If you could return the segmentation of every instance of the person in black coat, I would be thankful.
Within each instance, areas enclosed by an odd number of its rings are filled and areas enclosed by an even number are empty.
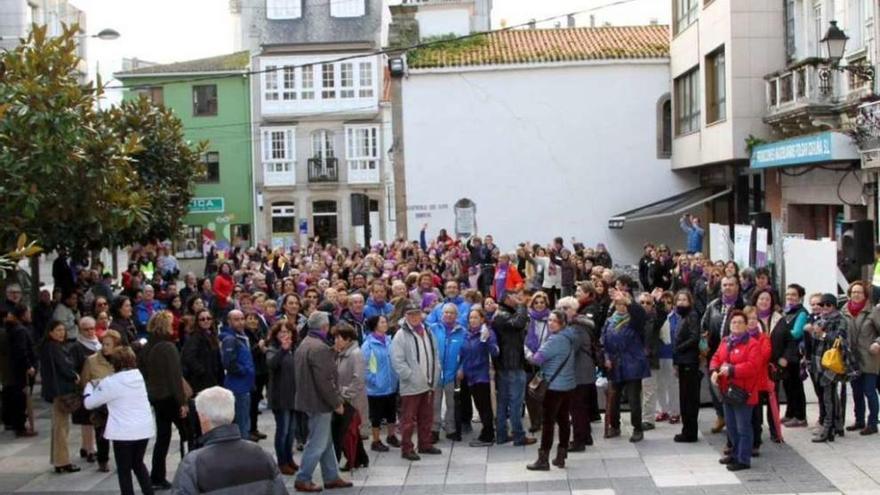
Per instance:
[[[29,329],[25,326],[30,322],[30,310],[24,305],[19,303],[12,307],[6,321],[6,327],[9,356],[9,374],[3,385],[3,407],[4,423],[15,432],[17,437],[31,437],[37,434],[26,429],[27,417],[27,391],[31,378],[36,373],[37,364]]]
[[[55,468],[55,473],[66,473],[77,472],[82,469],[70,463],[68,447],[68,437],[70,421],[70,411],[63,398],[77,392],[77,383],[79,376],[74,370],[74,364],[65,346],[67,332],[63,323],[54,320],[49,326],[46,338],[40,350],[40,369],[42,381],[41,395],[44,400],[53,404],[52,411],[52,428],[51,461]]]
[[[209,310],[203,309],[195,315],[195,328],[183,346],[181,363],[183,376],[191,386],[194,396],[203,390],[218,385],[222,385],[224,376],[220,354],[218,337],[212,314]]]
[[[682,417],[682,431],[674,437],[674,442],[696,442],[698,438],[698,417],[700,402],[700,389],[702,374],[700,367],[700,356],[701,324],[699,316],[694,308],[694,300],[692,294],[685,289],[676,293],[675,310],[678,320],[677,328],[672,330],[675,336],[673,344],[673,363],[676,368],[679,381],[679,404]]]
[[[526,384],[524,345],[526,330],[529,319],[528,312],[519,293],[508,291],[500,303],[492,322],[492,328],[496,332],[500,354],[493,360],[495,365],[498,402],[496,419],[497,443],[502,444],[510,440],[507,423],[508,417],[511,424],[514,445],[529,445],[536,442],[535,438],[527,437],[523,428],[521,417]]]

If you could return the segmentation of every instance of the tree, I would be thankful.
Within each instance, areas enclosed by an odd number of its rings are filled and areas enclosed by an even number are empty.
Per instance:
[[[65,27],[63,35],[55,38],[47,37],[46,28],[35,25],[28,37],[16,49],[0,54],[0,63],[5,69],[0,84],[0,195],[0,246],[7,249],[15,246],[20,234],[25,234],[47,249],[63,247],[80,256],[90,249],[105,247],[116,231],[143,228],[149,224],[145,208],[149,206],[130,158],[138,149],[138,138],[133,135],[122,141],[94,110],[96,87],[81,84],[77,78],[76,27]]]
[[[162,240],[176,237],[193,195],[193,183],[206,172],[201,158],[207,146],[206,142],[193,145],[186,141],[182,122],[168,108],[153,105],[146,97],[127,101],[105,113],[108,124],[121,140],[138,139],[139,149],[131,156],[133,166],[140,180],[140,187],[149,202],[146,211],[148,225],[145,230],[138,232],[128,232],[121,236],[125,243],[156,239]]]

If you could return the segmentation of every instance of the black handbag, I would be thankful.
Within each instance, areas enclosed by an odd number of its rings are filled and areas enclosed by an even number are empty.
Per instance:
[[[536,373],[529,383],[528,386],[528,394],[530,398],[538,402],[542,403],[544,399],[550,383],[552,383],[565,366],[571,356],[573,349],[572,347],[559,368],[554,373],[549,380],[545,380],[540,373]]]
[[[723,399],[724,403],[732,405],[743,405],[747,403],[750,395],[749,391],[748,391],[743,388],[733,384],[729,384],[727,391],[723,395]]]

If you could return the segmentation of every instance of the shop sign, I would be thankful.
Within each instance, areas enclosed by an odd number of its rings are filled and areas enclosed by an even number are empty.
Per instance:
[[[189,206],[189,214],[212,213],[223,213],[225,210],[225,205],[224,198],[220,197],[206,197],[202,198],[196,197],[191,199]]]
[[[824,132],[812,135],[788,139],[776,142],[759,145],[754,148],[751,159],[751,169],[761,169],[788,166],[807,165],[817,163],[854,160],[859,159],[858,150],[850,137],[840,133]]]

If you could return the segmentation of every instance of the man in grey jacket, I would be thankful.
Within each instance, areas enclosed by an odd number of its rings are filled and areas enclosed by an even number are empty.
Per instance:
[[[412,438],[414,431],[418,428],[418,452],[422,454],[441,454],[440,450],[431,444],[432,437],[431,430],[433,419],[433,388],[440,383],[440,363],[437,343],[431,331],[423,326],[423,315],[419,306],[409,301],[405,311],[405,320],[395,335],[391,347],[391,364],[399,378],[399,391],[401,399],[401,457],[412,461],[419,460],[420,456],[415,452]]]
[[[296,386],[295,409],[308,415],[308,436],[294,487],[298,492],[319,492],[323,489],[312,482],[312,474],[320,461],[324,489],[345,488],[353,484],[340,478],[338,465],[332,441],[331,428],[332,415],[334,411],[338,414],[343,414],[343,401],[339,391],[335,352],[327,344],[330,327],[328,314],[321,311],[314,311],[308,320],[308,333],[296,351],[294,357]]]
[[[216,386],[201,391],[195,400],[198,417],[203,435],[200,440],[202,448],[189,452],[181,462],[175,476],[172,490],[175,495],[217,494],[232,495],[251,495],[256,493],[278,495],[285,495],[289,493],[284,484],[275,461],[255,443],[242,440],[238,427],[232,423],[235,413],[233,393],[224,388]]]

